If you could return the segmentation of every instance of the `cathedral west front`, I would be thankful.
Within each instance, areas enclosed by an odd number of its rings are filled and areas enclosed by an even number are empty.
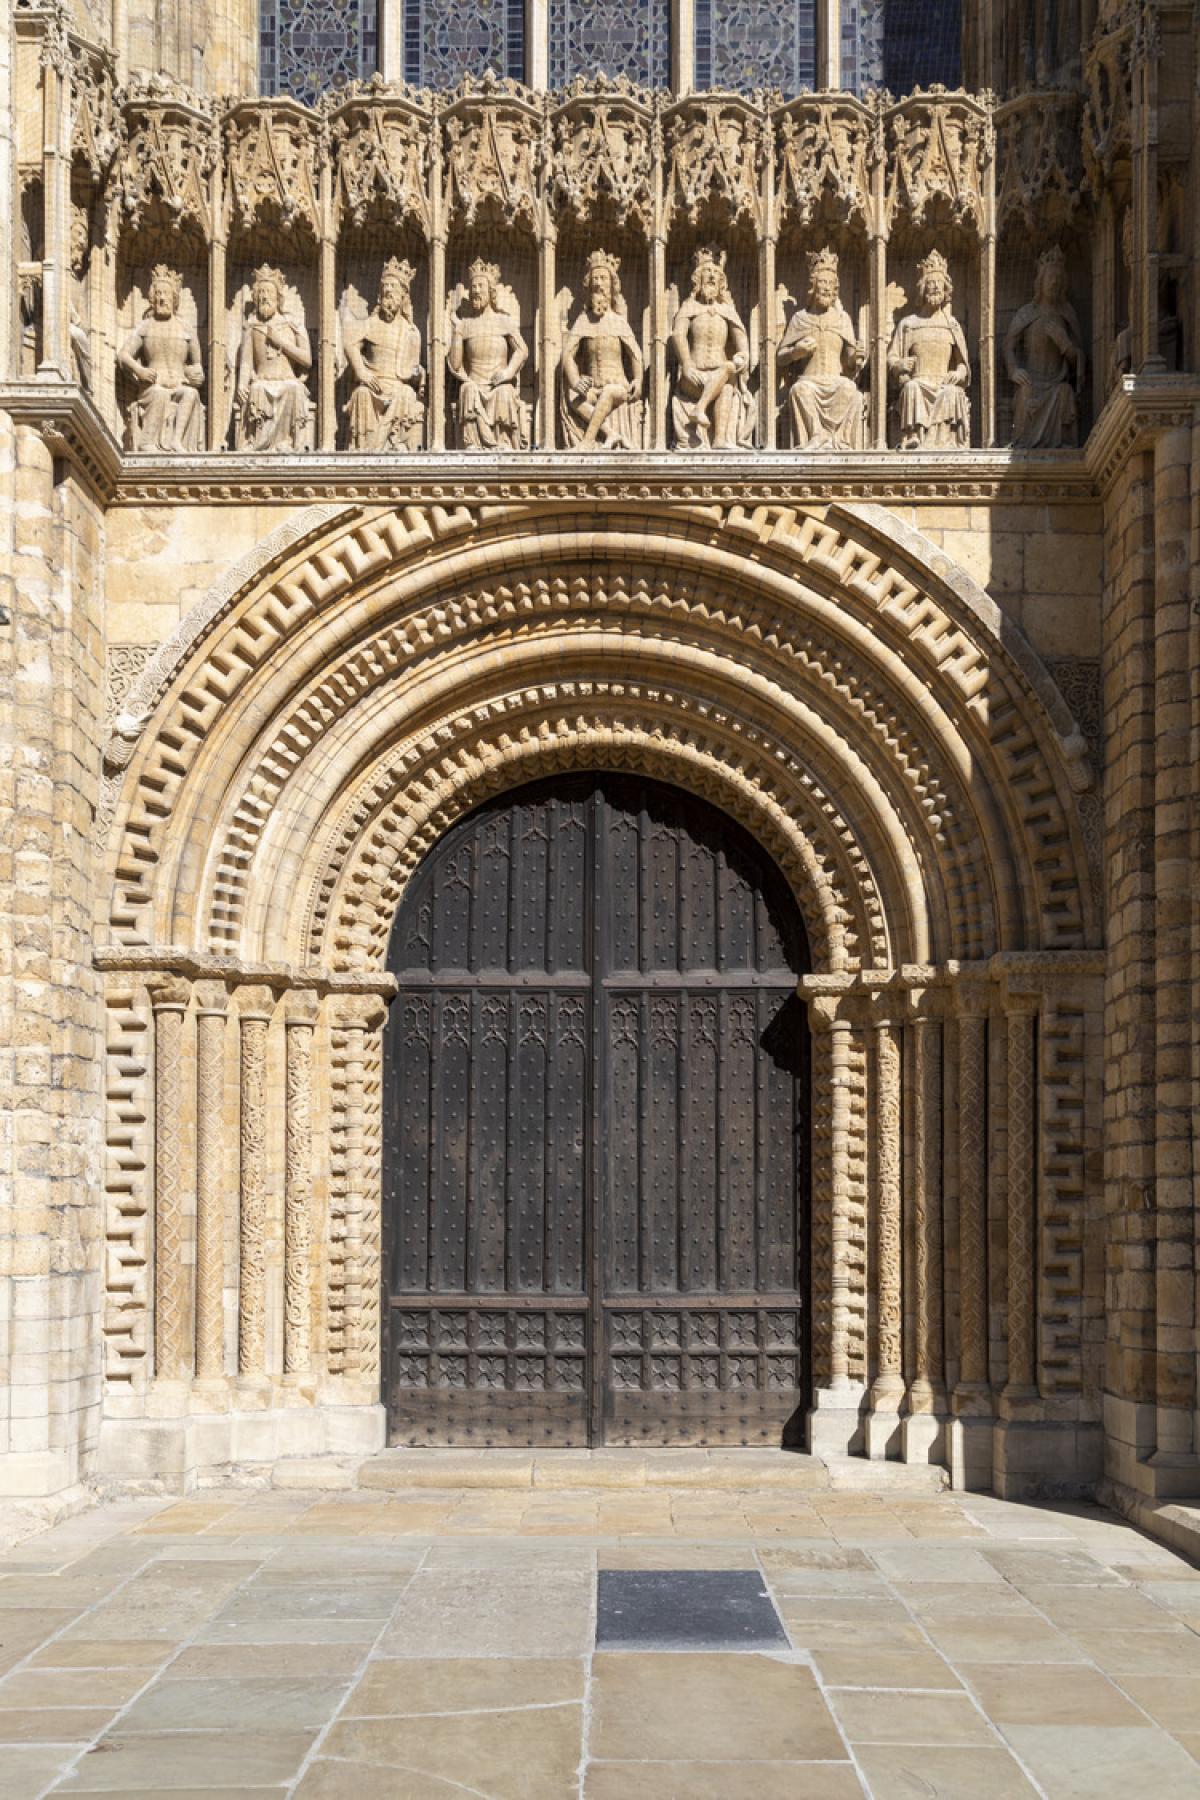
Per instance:
[[[531,1448],[746,1446],[943,1467],[952,1486],[1017,1498],[1098,1495],[1139,1519],[1200,1494],[1200,380],[1194,151],[1200,122],[1200,44],[1193,7],[1170,0],[929,0],[641,0],[477,8],[459,1],[16,1],[0,32],[0,188],[8,262],[0,300],[0,708],[1,1494],[26,1500],[151,1483],[172,1492],[306,1458],[366,1459],[388,1445]]]

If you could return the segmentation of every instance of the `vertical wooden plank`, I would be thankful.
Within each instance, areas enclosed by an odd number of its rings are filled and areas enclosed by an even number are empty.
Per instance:
[[[749,1291],[755,1286],[754,1249],[755,1160],[754,1151],[754,1109],[757,1009],[752,991],[732,991],[724,996],[721,1104],[725,1122],[726,1188],[724,1199],[728,1251],[723,1284],[729,1291]]]
[[[679,1150],[678,1108],[680,996],[675,992],[653,991],[649,998],[648,1090],[646,1096],[644,1131],[648,1180],[642,1204],[646,1207],[649,1241],[648,1284],[653,1293],[664,1294],[678,1290]]]
[[[398,1287],[403,1291],[421,1291],[427,1286],[431,1148],[431,1077],[432,1001],[428,995],[400,996],[395,1004],[400,1008],[400,1116],[403,1123],[402,1152],[399,1165],[401,1201],[397,1248]]]
[[[510,1021],[511,1003],[507,993],[482,993],[478,1004],[476,1148],[473,1156],[476,1264],[469,1284],[473,1291],[502,1292],[507,1285],[505,1267],[507,1172],[509,1164],[508,1117]]]
[[[545,992],[524,992],[517,1002],[516,1092],[512,1123],[515,1127],[515,1157],[512,1137],[509,1142],[514,1176],[509,1199],[514,1211],[513,1226],[515,1264],[510,1273],[510,1286],[517,1293],[532,1293],[542,1289],[544,1248],[546,1089],[548,1014],[548,998]]]
[[[681,1098],[681,1206],[683,1217],[683,1252],[680,1271],[682,1288],[696,1292],[713,1291],[719,1287],[717,1244],[718,1180],[718,1118],[721,1102],[718,1086],[718,1013],[715,995],[693,993],[686,998],[686,1028],[680,1076]]]

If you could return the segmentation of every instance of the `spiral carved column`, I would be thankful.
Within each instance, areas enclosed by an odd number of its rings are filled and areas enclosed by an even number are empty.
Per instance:
[[[867,1448],[872,1458],[888,1456],[899,1429],[899,1413],[904,1394],[903,1353],[902,1220],[901,1044],[898,1026],[887,1020],[878,1020],[874,1029],[874,1226],[873,1249],[875,1273],[875,1374],[871,1389],[871,1415],[867,1422]]]
[[[907,1026],[911,1088],[909,1138],[911,1150],[908,1196],[909,1206],[908,1241],[910,1260],[911,1377],[904,1431],[904,1458],[910,1461],[940,1460],[943,1448],[943,1417],[945,1410],[943,1319],[943,1220],[941,1120],[941,1020],[924,1009],[926,1002],[913,997],[913,1004],[921,1008]]]
[[[302,1375],[310,1370],[312,1359],[311,1316],[311,1273],[313,1193],[312,1119],[313,1099],[313,1036],[319,1005],[316,994],[303,992],[289,995],[286,1032],[286,1104],[284,1302],[284,1375]]]
[[[154,1352],[156,1377],[169,1380],[187,1379],[191,1371],[190,1338],[190,1267],[184,1256],[186,1229],[183,1157],[183,1029],[191,985],[183,978],[165,977],[147,981],[154,1017],[155,1110]]]
[[[1008,1376],[1006,1399],[1032,1398],[1035,1394],[1034,1301],[1036,1290],[1035,1213],[1035,1029],[1038,1001],[1035,996],[1010,997],[1007,1006],[1008,1192]]]
[[[269,987],[245,988],[240,998],[241,1069],[240,1074],[240,1281],[238,1331],[238,1367],[243,1376],[259,1377],[265,1374],[267,1207],[267,1157],[266,1126],[267,1038],[274,997]]]

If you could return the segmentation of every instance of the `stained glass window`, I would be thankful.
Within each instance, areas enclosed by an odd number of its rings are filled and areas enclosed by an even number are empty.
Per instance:
[[[667,87],[670,81],[670,0],[549,0],[549,78],[551,87],[564,87],[579,74],[623,75],[644,86]]]
[[[442,89],[454,87],[464,76],[480,76],[490,69],[495,75],[523,79],[525,70],[524,0],[404,0],[404,78],[413,84]]]
[[[260,0],[260,89],[266,95],[286,94],[311,104],[330,87],[372,74],[377,68],[377,0]]]
[[[815,84],[815,0],[695,0],[695,86],[747,92],[763,86],[780,88],[788,98]]]
[[[863,97],[869,90],[884,86],[883,73],[885,6],[890,6],[893,0],[842,0],[841,83],[844,89]]]
[[[886,0],[884,19],[884,82],[897,99],[917,88],[940,82],[951,88],[959,86],[961,76],[962,0]]]

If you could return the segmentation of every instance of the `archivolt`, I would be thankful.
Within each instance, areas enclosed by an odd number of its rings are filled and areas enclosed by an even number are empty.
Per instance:
[[[1026,645],[1000,641],[990,603],[958,572],[922,570],[914,533],[886,560],[887,516],[735,508],[655,516],[560,516],[541,508],[383,513],[300,521],[259,577],[204,604],[191,639],[182,629],[130,702],[152,715],[125,782],[111,924],[116,938],[347,967],[382,959],[388,923],[407,873],[450,818],[496,789],[557,766],[638,766],[709,794],[760,836],[787,871],[805,912],[818,961],[828,967],[1088,942],[1081,835],[1070,792],[1080,749],[1061,701]]]

